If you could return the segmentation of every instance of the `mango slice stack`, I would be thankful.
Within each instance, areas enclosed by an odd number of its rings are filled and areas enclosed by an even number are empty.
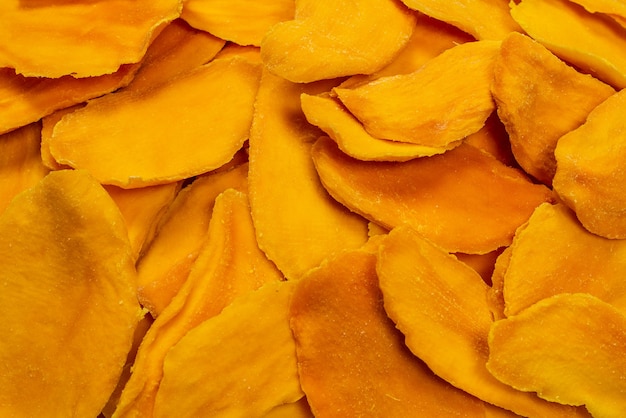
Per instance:
[[[0,417],[168,418],[173,417],[343,418],[347,417],[616,418],[626,415],[626,145],[626,6],[619,0],[279,0],[268,2],[244,0],[5,0],[0,6],[0,287]]]

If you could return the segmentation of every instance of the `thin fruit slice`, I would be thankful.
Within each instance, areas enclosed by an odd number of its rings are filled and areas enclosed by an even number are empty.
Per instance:
[[[463,141],[492,155],[504,164],[513,167],[520,167],[512,153],[510,139],[505,127],[499,117],[497,112],[493,112],[487,119],[484,126],[478,131],[466,137]]]
[[[584,405],[594,417],[620,418],[626,409],[626,384],[623,378],[626,373],[626,316],[612,306],[588,294],[558,294],[539,302],[517,315],[494,323],[489,336],[489,360],[486,367],[500,380],[521,390],[537,392],[542,398],[570,405]]]
[[[409,227],[400,227],[391,231],[381,245],[376,268],[384,301],[385,311],[405,336],[408,348],[428,365],[433,372],[455,386],[485,401],[524,416],[561,417],[586,416],[585,411],[545,401],[532,394],[516,390],[494,378],[485,366],[489,354],[488,337],[493,318],[486,302],[487,286],[476,272],[449,254],[434,246]]]
[[[626,4],[619,0],[570,0],[584,7],[588,11],[592,13],[600,13],[608,15],[626,28]]]
[[[132,344],[134,331],[142,315],[135,293],[136,274],[123,219],[114,203],[101,186],[84,171],[65,170],[51,173],[36,185],[18,196],[0,217],[0,284],[0,320],[4,330],[0,347],[0,415],[7,417],[96,417],[115,388]]]
[[[264,418],[314,418],[309,405],[305,396],[304,395],[301,399],[295,402],[288,403],[281,405],[275,407],[262,417]]]

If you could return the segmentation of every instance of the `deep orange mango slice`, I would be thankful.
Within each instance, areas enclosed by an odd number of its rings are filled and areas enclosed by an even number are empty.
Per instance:
[[[301,399],[295,402],[288,403],[281,405],[275,407],[262,417],[265,418],[314,418],[309,405],[304,395]]]

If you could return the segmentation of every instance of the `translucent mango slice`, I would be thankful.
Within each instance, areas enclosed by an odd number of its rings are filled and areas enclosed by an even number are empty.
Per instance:
[[[90,102],[87,106],[64,116],[55,126],[50,143],[51,153],[59,163],[89,170],[100,182],[130,188],[173,182],[210,171],[228,162],[241,147],[248,136],[252,119],[253,107],[260,76],[260,68],[243,59],[234,58],[226,60],[215,60],[152,90],[136,92],[130,91],[109,95],[104,99]],[[206,100],[217,96],[221,100]]]
[[[216,199],[207,235],[208,239],[199,254],[187,279],[179,291],[155,320],[140,345],[133,368],[132,374],[121,395],[114,417],[152,416],[155,399],[163,374],[163,362],[169,350],[189,331],[204,321],[217,315],[236,298],[269,282],[281,281],[282,276],[275,267],[258,248],[246,194],[229,188]]]
[[[313,148],[312,153],[316,168],[323,184],[333,197],[357,213],[389,229],[405,223],[411,225],[427,238],[448,251],[475,254],[484,254],[511,243],[516,229],[529,218],[536,206],[551,199],[551,191],[544,186],[531,183],[521,172],[504,165],[487,153],[465,144],[443,154],[400,163],[392,162],[365,162],[354,159],[341,152],[332,140],[322,137]]]
[[[267,283],[258,290],[241,296],[217,316],[202,323],[188,333],[170,351],[165,358],[162,383],[156,396],[154,418],[218,416],[261,417],[275,407],[281,404],[298,401],[303,395],[299,382],[294,341],[289,324],[289,307],[295,284],[291,282]]]
[[[622,90],[612,96],[593,110],[589,115],[584,125],[560,138],[555,151],[557,168],[553,184],[554,189],[567,205],[573,209],[581,222],[589,231],[608,238],[626,238],[626,193],[623,186],[626,179],[626,173],[623,168],[626,161],[626,120],[623,113],[626,108],[626,90]]]
[[[431,60],[418,70],[412,73],[386,77],[352,88],[337,88],[333,90],[349,111],[359,119],[370,134],[378,138],[418,144],[433,147],[444,147],[477,131],[484,125],[485,121],[495,108],[490,91],[493,76],[492,65],[499,48],[499,41],[477,41],[464,43],[447,50]]]
[[[0,136],[0,215],[17,194],[37,184],[49,171],[42,163],[40,155],[40,143],[41,123],[34,123]]]
[[[496,0],[456,0],[443,2],[432,0],[402,0],[404,4],[427,15],[455,26],[480,40],[486,39],[501,40],[509,33],[520,29],[517,23],[511,18],[507,2]]]
[[[57,0],[46,1],[36,0],[4,0],[0,6],[0,20],[4,23],[0,28],[0,39],[5,40],[0,48],[0,67],[15,68],[20,75],[55,78],[67,75],[78,77],[96,76],[115,72],[123,64],[135,63],[141,60],[154,34],[163,25],[179,16],[182,5],[182,0],[142,0],[136,1],[112,0],[104,1],[82,0],[75,1]]]
[[[216,198],[224,191],[230,188],[245,192],[247,185],[247,163],[229,171],[201,176],[178,193],[174,201],[160,221],[155,236],[137,263],[138,277],[138,296],[143,306],[147,308],[154,317],[158,316],[182,287],[205,241]]]
[[[561,294],[541,301],[519,314],[494,323],[489,336],[489,360],[486,367],[500,380],[521,390],[537,392],[542,398],[570,405],[585,405],[593,417],[620,418],[626,409],[626,384],[623,378],[626,373],[626,317],[612,306],[588,294]]]
[[[135,293],[136,275],[123,219],[113,201],[98,183],[85,172],[65,170],[51,173],[33,187],[18,196],[0,217],[0,262],[1,266],[0,319],[4,330],[0,347],[0,415],[6,417],[94,417],[98,415],[115,387],[132,344],[134,330],[142,315]]]
[[[399,333],[384,311],[376,273],[376,255],[370,251],[357,250],[347,252],[311,271],[299,281],[291,305],[291,323],[295,338],[301,384],[315,416],[334,417],[359,416],[393,417],[451,417],[455,416],[484,417],[484,405],[475,398],[453,387],[434,375],[423,363],[408,351]]]
[[[509,134],[512,151],[520,166],[528,173],[546,185],[551,185],[556,169],[556,161],[554,151],[559,138],[582,124],[591,110],[615,92],[613,88],[588,75],[583,75],[556,57],[542,45],[527,36],[514,32],[502,42],[500,53],[494,65],[494,77],[492,92],[497,105],[499,115]]]
[[[517,4],[511,4],[511,15],[530,36],[538,41],[564,60],[594,75],[601,80],[617,88],[626,88],[626,57],[623,52],[626,48],[626,29],[616,22],[596,14],[589,13],[582,7],[568,0],[523,0]]]
[[[511,247],[512,252],[504,278],[505,315],[509,316],[514,315],[542,299],[561,293],[590,293],[626,313],[626,284],[622,278],[626,276],[626,240],[610,240],[591,233],[581,226],[573,213],[562,204],[554,205],[544,204],[537,208],[525,226],[518,231]]]
[[[279,23],[271,27],[261,43],[261,54],[265,67],[274,74],[293,82],[309,82],[357,74],[368,74],[379,70],[389,63],[408,41],[415,25],[415,14],[399,2],[394,0],[298,0],[296,4],[295,19]]]
[[[454,142],[444,147],[431,147],[401,142],[384,140],[372,136],[365,130],[360,122],[335,98],[328,96],[317,96],[302,94],[301,99],[302,110],[310,123],[319,127],[332,138],[343,152],[355,158],[366,161],[406,161],[418,157],[439,154],[460,144],[460,141]]]
[[[326,81],[305,85],[292,83],[265,71],[262,80],[256,104],[256,110],[249,143],[250,166],[249,171],[250,202],[259,246],[277,266],[288,279],[296,279],[312,268],[318,266],[323,260],[348,248],[359,248],[367,239],[367,221],[352,213],[329,196],[319,180],[311,156],[311,146],[321,133],[318,129],[307,123],[300,106],[301,93],[316,94],[329,90],[335,82]]]
[[[424,361],[433,372],[453,385],[485,401],[524,416],[549,417],[585,416],[584,411],[545,401],[532,394],[516,390],[493,377],[485,366],[489,354],[488,336],[492,321],[486,301],[487,286],[476,272],[449,254],[434,246],[408,226],[393,229],[381,245],[376,268],[383,297],[385,311],[404,335],[407,347],[418,357]]]
[[[278,0],[261,2],[252,0],[186,0],[184,6],[181,17],[194,27],[212,34],[222,39],[242,45],[252,45],[259,46],[265,34],[273,25],[283,21],[293,20],[295,11],[295,0]]]

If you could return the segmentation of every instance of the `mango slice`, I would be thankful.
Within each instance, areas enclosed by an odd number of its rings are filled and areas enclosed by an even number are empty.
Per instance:
[[[559,139],[555,152],[557,168],[553,184],[554,189],[567,205],[575,211],[578,218],[589,231],[608,238],[626,238],[626,219],[624,215],[626,206],[626,195],[623,185],[626,180],[626,173],[622,167],[626,160],[626,122],[623,116],[626,105],[626,91],[622,90],[609,98],[592,111],[584,124],[577,129],[568,133]]]
[[[179,291],[156,319],[144,338],[139,348],[131,376],[122,393],[114,417],[152,416],[155,399],[163,374],[163,362],[169,350],[189,331],[205,320],[218,314],[238,296],[260,287],[265,283],[282,280],[282,276],[275,267],[258,248],[246,194],[229,188],[216,199],[207,235],[208,239],[200,252],[186,281]]]
[[[136,275],[123,219],[113,201],[98,183],[84,171],[66,171],[52,172],[33,187],[16,197],[0,217],[0,255],[2,291],[0,295],[0,318],[4,331],[0,348],[0,415],[7,417],[38,417],[97,416],[115,387],[132,344],[134,330],[142,315],[135,293]]]
[[[494,319],[495,320],[506,318],[505,312],[504,291],[504,277],[509,264],[512,252],[512,247],[510,246],[505,248],[496,260],[491,278],[491,286],[488,291],[487,300],[488,305]]]
[[[484,126],[478,131],[466,137],[463,141],[490,154],[507,166],[516,167],[520,167],[514,156],[511,149],[511,144],[508,132],[496,112],[492,112],[485,122]]]
[[[550,417],[585,416],[584,411],[545,401],[532,394],[516,390],[494,378],[485,366],[489,354],[488,335],[492,323],[491,314],[486,302],[487,286],[476,272],[452,256],[431,244],[410,227],[404,226],[392,230],[381,245],[376,268],[383,297],[385,311],[404,335],[407,347],[418,357],[424,361],[433,372],[455,386],[485,401],[524,416]]]
[[[184,6],[181,17],[194,27],[212,34],[222,39],[242,45],[250,45],[259,46],[265,34],[273,25],[283,21],[293,20],[295,11],[295,0],[278,0],[262,2],[250,0],[186,0]]]
[[[592,13],[599,13],[606,14],[622,26],[626,28],[626,6],[623,2],[614,0],[570,0],[582,6],[588,11]]]
[[[304,395],[301,399],[295,402],[288,403],[281,405],[275,407],[262,417],[267,418],[314,418],[309,405]]]
[[[432,0],[401,0],[410,8],[421,12],[436,19],[449,23],[470,34],[479,40],[487,39],[494,40],[501,40],[509,33],[520,29],[518,25],[510,16],[508,4],[504,1],[494,0],[456,0],[443,2]]]
[[[450,252],[462,252],[472,254],[484,254],[510,244],[516,229],[529,218],[536,206],[551,199],[551,191],[542,185],[533,184],[520,172],[504,165],[487,153],[465,144],[443,154],[400,163],[392,162],[365,162],[354,159],[342,153],[331,139],[321,138],[313,148],[312,153],[316,168],[323,184],[332,196],[355,212],[389,229],[405,223],[411,225],[428,239]]]
[[[399,2],[394,0],[298,0],[295,5],[295,19],[279,23],[270,28],[261,43],[261,53],[265,68],[272,73],[292,82],[309,82],[357,74],[369,74],[379,70],[389,63],[408,41],[415,25],[415,14]]]
[[[249,144],[249,186],[252,214],[260,247],[288,279],[297,279],[310,269],[319,265],[323,260],[348,248],[359,248],[367,239],[367,221],[352,213],[329,196],[319,180],[311,156],[312,143],[322,134],[319,130],[307,123],[300,106],[301,93],[317,94],[328,90],[335,82],[327,81],[305,85],[292,83],[265,71],[261,82]]]
[[[464,43],[445,51],[413,73],[380,78],[372,82],[350,88],[334,88],[334,92],[348,109],[361,122],[369,133],[378,138],[418,144],[433,147],[444,147],[477,131],[484,125],[485,121],[495,108],[490,91],[491,82],[493,77],[492,65],[499,48],[499,43],[494,41],[479,41]]]
[[[59,164],[52,155],[50,149],[50,143],[55,125],[66,115],[80,108],[85,106],[85,102],[80,104],[57,110],[41,119],[41,140],[40,147],[41,159],[44,166],[52,170],[71,169],[70,166]]]
[[[622,53],[626,48],[626,29],[616,22],[599,15],[587,12],[584,8],[568,0],[523,0],[517,4],[511,4],[511,15],[528,34],[564,60],[592,74],[601,80],[619,89],[626,87],[626,56]]]
[[[85,107],[66,115],[55,126],[50,143],[51,153],[59,163],[89,170],[101,183],[130,188],[173,182],[210,171],[228,162],[247,139],[252,119],[253,107],[260,76],[260,69],[246,60],[234,58],[225,60],[215,60],[152,90],[120,92],[90,103]],[[206,97],[220,97],[219,101],[207,101]]]
[[[556,170],[556,162],[554,151],[559,138],[582,124],[591,110],[615,92],[613,88],[588,75],[583,75],[560,60],[539,43],[524,35],[513,32],[502,43],[500,53],[494,65],[494,77],[492,92],[498,108],[498,114],[509,133],[512,152],[521,167],[538,180],[550,186]]]
[[[537,392],[542,398],[570,405],[584,405],[594,417],[620,418],[626,409],[626,384],[623,377],[626,373],[626,361],[623,354],[626,349],[626,316],[610,305],[588,294],[560,294],[539,302],[517,315],[494,323],[489,336],[489,360],[486,367],[499,379],[521,390]]]
[[[388,416],[407,417],[411,416],[446,417],[458,416],[461,411],[466,417],[484,417],[484,405],[475,398],[453,387],[437,377],[418,359],[408,351],[402,340],[402,335],[396,330],[384,311],[376,273],[376,255],[370,251],[354,250],[342,254],[310,272],[299,281],[291,305],[291,323],[295,338],[301,384],[315,416],[335,417],[356,416]]]
[[[181,417],[220,416],[260,417],[278,405],[295,402],[303,396],[299,381],[294,340],[289,324],[289,307],[295,284],[291,282],[269,283],[257,290],[243,295],[223,310],[221,314],[200,324],[184,336],[167,354],[163,368],[163,379],[156,396],[154,418]]]
[[[4,0],[0,6],[0,39],[6,40],[0,49],[0,67],[15,68],[19,75],[54,78],[69,75],[80,77],[96,76],[115,72],[123,64],[135,63],[141,60],[154,34],[158,33],[160,27],[179,16],[182,5],[182,0],[142,0],[129,2],[122,0],[99,1],[87,0],[70,1],[62,0],[41,1],[37,0]]]

